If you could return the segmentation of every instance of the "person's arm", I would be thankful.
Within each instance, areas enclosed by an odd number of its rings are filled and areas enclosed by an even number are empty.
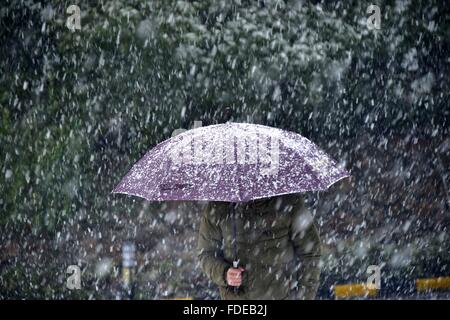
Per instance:
[[[211,220],[211,210],[215,209],[215,204],[208,204],[205,210],[201,220],[198,239],[198,257],[200,261],[201,268],[212,282],[220,286],[226,286],[227,284],[225,279],[227,270],[231,266],[223,259],[222,242],[222,234],[219,226]]]
[[[295,251],[297,264],[296,268],[297,272],[297,287],[294,292],[293,299],[305,299],[310,300],[315,298],[319,286],[320,270],[321,243],[319,233],[312,216],[304,205],[302,200],[299,200],[294,207],[293,217],[291,229],[291,237]]]

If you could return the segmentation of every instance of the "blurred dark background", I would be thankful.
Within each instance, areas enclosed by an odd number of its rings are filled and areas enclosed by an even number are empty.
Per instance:
[[[0,9],[0,298],[116,298],[120,285],[120,252],[123,241],[130,239],[137,245],[137,264],[134,299],[185,297],[217,298],[216,288],[207,282],[196,261],[196,235],[202,203],[150,203],[144,200],[110,193],[117,182],[148,149],[167,138],[178,128],[191,129],[195,120],[207,125],[229,121],[258,123],[298,132],[315,142],[348,169],[353,176],[324,192],[304,195],[319,225],[325,248],[319,298],[331,298],[334,284],[365,282],[368,265],[383,265],[381,298],[436,298],[447,293],[417,294],[413,279],[450,275],[449,205],[450,15],[446,1],[213,1],[15,1],[5,0]],[[82,270],[82,290],[66,289],[67,265],[79,265]],[[73,3],[81,8],[81,29],[73,32],[66,27],[67,9]],[[369,30],[366,9],[372,3],[381,7],[381,29]]]

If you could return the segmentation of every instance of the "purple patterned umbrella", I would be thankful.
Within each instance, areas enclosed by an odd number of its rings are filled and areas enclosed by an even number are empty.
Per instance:
[[[192,200],[242,202],[279,195],[312,191],[324,190],[339,180],[349,176],[348,172],[340,167],[312,142],[299,134],[261,125],[242,123],[227,123],[192,129],[162,142],[147,152],[131,169],[112,192],[138,196],[153,201],[176,200]]]

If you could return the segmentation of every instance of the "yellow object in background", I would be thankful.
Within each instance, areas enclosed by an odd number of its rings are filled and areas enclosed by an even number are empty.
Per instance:
[[[345,285],[336,285],[334,288],[334,293],[336,298],[341,298],[362,297],[372,297],[376,296],[378,290],[375,288],[371,286],[369,286],[365,284],[349,284]]]
[[[416,279],[416,290],[419,291],[424,291],[436,289],[449,289],[450,287],[450,277],[439,277],[435,278],[430,278]]]
[[[129,286],[131,282],[131,270],[128,268],[123,268],[122,271],[122,282],[124,286]]]

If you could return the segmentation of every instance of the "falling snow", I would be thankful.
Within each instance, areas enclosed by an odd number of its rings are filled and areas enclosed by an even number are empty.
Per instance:
[[[211,198],[200,196],[194,201],[167,201],[148,192],[150,187],[179,188],[193,187],[198,194],[204,182],[197,171],[184,171],[180,181],[159,181],[168,171],[182,169],[165,160],[176,154],[196,154],[191,138],[199,134],[221,146],[229,146],[231,139],[240,141],[250,124],[272,127],[279,134],[276,139],[280,147],[281,170],[289,169],[295,182],[321,179],[325,182],[313,191],[299,188],[308,210],[294,222],[300,231],[314,221],[319,229],[323,247],[318,298],[333,299],[335,285],[366,282],[368,265],[382,266],[380,298],[449,298],[449,291],[418,292],[414,281],[419,278],[450,277],[449,189],[450,139],[448,4],[444,1],[397,1],[392,5],[380,5],[382,20],[380,30],[369,30],[366,24],[368,1],[347,2],[291,1],[121,1],[113,0],[94,5],[80,1],[81,29],[72,31],[66,27],[66,2],[42,5],[39,1],[12,1],[0,8],[0,223],[0,298],[63,298],[108,299],[125,298],[122,281],[122,245],[128,241],[134,243],[136,264],[133,277],[133,299],[192,297],[200,299],[218,299],[217,287],[209,281],[200,268],[196,250],[201,213]],[[128,173],[149,188],[137,197],[111,192]],[[70,291],[66,286],[70,264],[81,268],[82,289]],[[270,164],[270,149],[258,154],[258,148],[246,154],[244,163]],[[220,184],[248,176],[223,173],[207,177]],[[158,175],[132,166],[142,158],[150,161]],[[248,185],[254,194],[264,195],[264,171],[259,184]],[[311,175],[294,176],[301,165],[311,166]],[[257,139],[244,137],[247,151],[260,143]],[[308,157],[285,158],[289,148]],[[170,139],[183,149],[165,148],[164,140]],[[213,149],[200,157],[213,159],[220,155]],[[255,237],[255,225],[247,224],[245,230]],[[232,126],[231,133],[210,128]],[[242,184],[230,190],[242,196]],[[258,198],[248,196],[231,200],[248,200]],[[190,129],[196,129],[176,135],[177,130]]]

